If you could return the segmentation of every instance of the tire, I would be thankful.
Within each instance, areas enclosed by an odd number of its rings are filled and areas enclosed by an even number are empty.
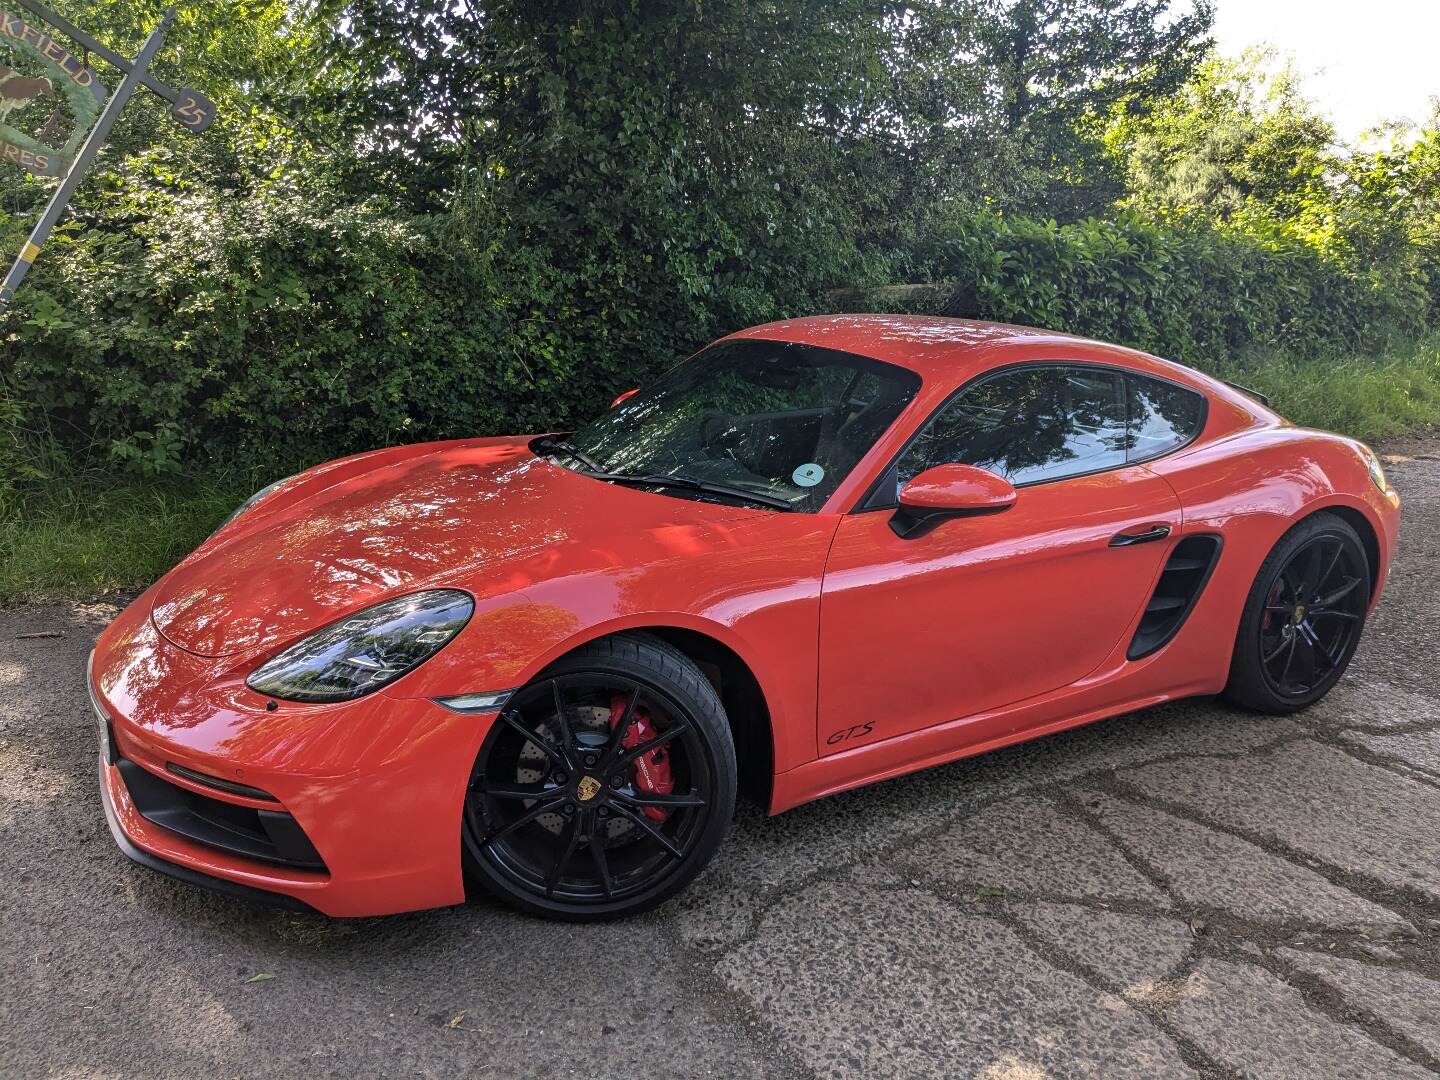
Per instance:
[[[1261,566],[1247,599],[1238,629],[1225,699],[1251,711],[1281,715],[1304,709],[1324,697],[1345,672],[1362,634],[1371,593],[1373,571],[1358,533],[1336,513],[1320,512],[1298,523],[1281,538]]]
[[[518,910],[553,919],[584,922],[628,916],[654,908],[683,888],[712,860],[733,819],[737,779],[735,751],[728,718],[713,686],[684,654],[655,636],[632,631],[592,642],[558,660],[512,697],[486,737],[473,767],[462,828],[462,856],[467,878]]]

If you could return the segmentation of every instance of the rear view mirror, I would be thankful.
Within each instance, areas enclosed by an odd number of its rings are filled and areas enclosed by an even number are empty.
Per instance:
[[[890,522],[891,529],[899,536],[907,539],[922,535],[947,518],[1001,512],[1014,504],[1017,494],[1010,481],[994,473],[968,465],[942,464],[923,471],[904,485],[899,494],[899,505]]]
[[[637,387],[626,391],[617,396],[612,402],[610,408],[615,408],[622,404],[637,393],[640,389]]]

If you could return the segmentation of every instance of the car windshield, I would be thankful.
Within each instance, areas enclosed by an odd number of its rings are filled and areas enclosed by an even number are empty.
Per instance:
[[[719,343],[689,359],[568,438],[539,448],[561,465],[676,496],[815,512],[914,396],[921,384],[917,374],[873,359],[804,344],[747,339]]]

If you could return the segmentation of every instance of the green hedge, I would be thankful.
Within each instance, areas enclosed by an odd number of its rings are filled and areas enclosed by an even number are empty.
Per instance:
[[[836,309],[834,288],[864,276],[946,283],[930,289],[852,293],[839,308],[919,310],[1040,325],[1127,343],[1205,367],[1269,347],[1310,355],[1420,334],[1430,325],[1434,303],[1418,266],[1364,272],[1329,260],[1297,242],[1159,227],[1136,220],[1056,225],[969,212],[935,223],[905,252],[860,253],[827,231],[804,266],[794,255],[804,230],[749,260],[729,256],[712,281],[693,250],[669,254],[663,237],[629,251],[614,241],[595,258],[551,258],[508,223],[398,218],[381,205],[346,206],[317,192],[273,191],[240,197],[145,191],[108,220],[66,231],[52,243],[0,329],[0,482],[25,474],[25,456],[38,438],[77,454],[94,448],[142,473],[172,472],[196,461],[315,460],[384,443],[551,427],[594,414],[615,394],[720,333],[766,318]]]
[[[1339,264],[1296,240],[1277,237],[1265,240],[1198,227],[1167,229],[1139,219],[1089,220],[1067,225],[965,213],[938,228],[916,260],[919,275],[937,284],[909,294],[871,290],[846,295],[849,306],[879,309],[901,304],[910,311],[980,318],[1052,328],[1130,345],[1202,367],[1223,364],[1250,352],[1276,350],[1319,356],[1357,348],[1378,348],[1425,333],[1435,315],[1436,303],[1428,288],[1433,278],[1418,265],[1366,271]]]
[[[71,445],[96,444],[144,472],[166,471],[200,455],[312,457],[393,442],[539,422],[539,409],[522,404],[549,344],[511,323],[510,298],[488,278],[483,258],[459,258],[422,224],[397,221],[375,207],[317,210],[294,198],[215,200],[177,198],[126,232],[83,231],[51,244],[11,315],[3,375],[10,393],[28,409],[28,423]]]
[[[383,444],[506,431],[545,430],[595,414],[625,390],[722,332],[814,305],[835,282],[864,276],[846,232],[819,212],[776,223],[766,206],[731,229],[637,227],[638,218],[612,215],[610,221],[546,229],[526,214],[467,199],[452,213],[406,218],[379,201],[358,205],[322,187],[268,186],[244,195],[178,188],[149,160],[136,162],[118,190],[91,201],[100,215],[56,234],[0,327],[0,483],[23,474],[39,443],[50,456],[88,463],[113,459],[141,473],[173,472],[199,461],[313,460]]]

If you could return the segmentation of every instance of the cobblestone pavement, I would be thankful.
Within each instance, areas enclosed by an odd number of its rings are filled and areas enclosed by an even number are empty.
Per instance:
[[[1407,501],[1401,561],[1351,672],[1327,701],[1297,718],[1257,718],[1206,700],[1159,708],[838,797],[769,820],[746,810],[715,866],[683,898],[640,920],[596,927],[554,926],[485,904],[380,920],[342,921],[274,913],[173,883],[128,864],[113,846],[96,804],[93,745],[82,678],[84,654],[113,608],[34,606],[0,613],[0,1067],[4,1075],[336,1075],[904,1077],[1424,1077],[1440,1073],[1440,445],[1395,446],[1390,470]]]

